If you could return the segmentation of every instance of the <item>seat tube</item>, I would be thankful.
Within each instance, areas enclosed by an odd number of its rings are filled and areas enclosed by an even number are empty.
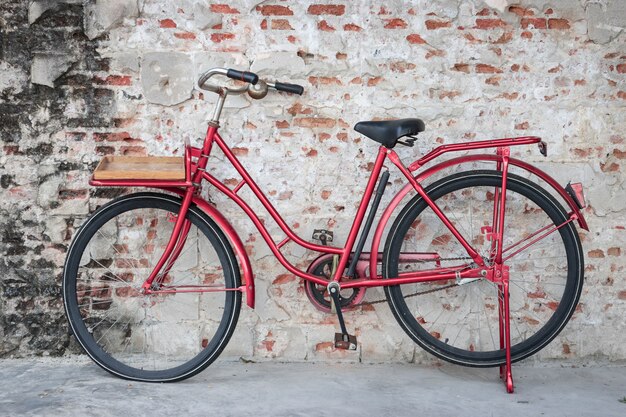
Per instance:
[[[339,281],[343,275],[344,271],[347,266],[348,260],[364,218],[365,214],[373,193],[377,181],[389,150],[382,146],[381,145],[368,182],[366,188],[365,192],[360,203],[345,246],[341,255],[340,261],[332,281]]]

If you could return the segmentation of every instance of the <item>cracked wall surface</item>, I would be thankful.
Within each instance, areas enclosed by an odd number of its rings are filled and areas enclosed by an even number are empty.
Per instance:
[[[626,8],[621,1],[505,0],[378,2],[323,1],[318,2],[252,1],[215,2],[183,0],[45,1],[6,1],[0,4],[0,187],[1,268],[0,285],[0,357],[67,353],[79,351],[67,332],[60,292],[62,264],[73,235],[90,211],[126,190],[88,187],[89,175],[103,155],[181,155],[184,138],[199,143],[216,98],[192,89],[200,72],[215,66],[249,69],[269,78],[304,85],[303,97],[274,94],[259,102],[243,96],[229,98],[223,111],[222,132],[240,159],[297,233],[308,240],[314,229],[332,229],[336,245],[344,242],[378,147],[351,129],[356,122],[373,118],[420,117],[427,126],[415,147],[398,149],[400,156],[408,162],[437,144],[511,136],[540,135],[548,144],[548,159],[528,147],[514,153],[552,173],[559,182],[583,181],[589,206],[584,210],[591,231],[581,233],[586,260],[586,279],[579,309],[563,333],[535,358],[616,361],[626,360],[625,196],[624,183],[626,84]],[[209,195],[240,233],[251,258],[257,281],[257,309],[245,309],[225,356],[293,360],[432,361],[398,327],[385,303],[346,313],[349,328],[355,328],[361,343],[358,354],[334,351],[331,346],[336,320],[315,310],[304,295],[301,281],[283,269],[240,210],[214,191]],[[240,181],[221,156],[209,166],[212,173],[233,187]],[[288,244],[285,253],[298,266],[305,267],[315,255]],[[394,170],[383,204],[401,187]],[[366,301],[384,298],[382,289],[367,290]],[[279,238],[278,226],[268,227]]]

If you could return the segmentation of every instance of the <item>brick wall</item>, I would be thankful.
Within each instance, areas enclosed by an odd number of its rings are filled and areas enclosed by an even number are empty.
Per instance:
[[[590,206],[585,212],[592,232],[582,234],[586,258],[586,282],[579,311],[564,332],[539,357],[614,360],[626,360],[624,316],[626,312],[624,170],[626,118],[626,48],[621,26],[626,14],[620,2],[588,2],[554,1],[549,8],[539,1],[510,2],[505,0],[378,2],[208,2],[147,0],[75,1],[4,1],[0,6],[0,131],[2,143],[0,162],[2,252],[0,284],[0,355],[61,354],[76,350],[67,333],[60,294],[61,267],[72,235],[91,209],[125,190],[88,188],[89,173],[103,155],[180,154],[184,137],[196,141],[202,137],[215,98],[192,90],[198,73],[214,65],[250,69],[264,76],[303,84],[307,93],[301,97],[273,94],[260,102],[241,97],[230,99],[223,113],[223,134],[296,232],[308,239],[315,228],[333,229],[339,245],[345,238],[377,147],[351,129],[357,121],[373,118],[421,117],[428,126],[417,147],[398,151],[406,162],[438,143],[534,134],[549,143],[549,159],[542,158],[534,148],[519,150],[521,156],[554,174],[559,181],[582,180]],[[362,343],[359,353],[333,352],[330,341],[336,326],[334,317],[322,315],[308,303],[300,282],[277,263],[250,223],[235,206],[213,192],[210,197],[227,213],[246,243],[257,278],[257,309],[246,309],[226,355],[291,360],[427,360],[425,354],[404,336],[384,304],[346,314],[350,328],[356,328]],[[234,172],[217,161],[210,168],[228,184],[239,182]],[[290,260],[304,268],[311,254],[287,245]],[[367,301],[382,298],[382,290],[368,290]],[[279,238],[278,227],[269,228]]]

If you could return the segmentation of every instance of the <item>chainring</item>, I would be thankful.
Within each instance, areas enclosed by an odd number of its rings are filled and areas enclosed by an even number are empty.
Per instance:
[[[304,285],[305,293],[313,305],[319,310],[326,313],[331,313],[331,300],[325,285],[317,284],[311,281],[305,281]],[[348,310],[356,307],[363,299],[365,295],[366,287],[345,289],[340,291],[340,306],[342,310]],[[314,275],[330,279],[332,267],[332,256],[320,260],[316,260],[309,268],[308,272]]]

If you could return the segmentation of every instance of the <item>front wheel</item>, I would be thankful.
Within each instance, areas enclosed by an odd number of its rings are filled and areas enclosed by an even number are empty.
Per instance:
[[[235,328],[241,307],[240,279],[237,261],[228,241],[213,221],[195,206],[190,207],[186,218],[190,225],[184,246],[164,276],[158,277],[162,292],[149,295],[142,294],[142,286],[162,254],[170,238],[181,204],[177,197],[154,193],[138,193],[119,198],[102,207],[86,220],[72,242],[65,265],[63,280],[64,304],[71,328],[79,343],[98,365],[115,375],[131,380],[157,382],[177,381],[195,375],[214,361],[225,347]],[[211,290],[216,292],[202,292],[198,290]]]
[[[580,296],[583,282],[583,257],[579,237],[565,210],[551,195],[536,184],[519,176],[508,174],[503,249],[504,264],[510,267],[510,298],[512,361],[518,361],[539,351],[558,335],[574,312]],[[427,351],[445,360],[462,365],[482,367],[497,366],[505,363],[505,351],[501,347],[499,334],[502,294],[498,285],[484,278],[438,281],[385,287],[387,299],[395,318],[410,337]],[[415,196],[403,209],[390,230],[384,253],[383,274],[385,278],[397,277],[399,273],[424,270],[454,272],[470,265],[472,261],[465,250],[420,196]],[[480,253],[487,262],[492,262],[493,245],[487,234],[494,220],[494,202],[501,188],[502,174],[496,171],[469,171],[443,178],[427,188],[427,193],[470,244]],[[527,238],[540,230],[553,232],[526,248],[533,239]],[[407,262],[403,253],[424,253],[419,262]]]

